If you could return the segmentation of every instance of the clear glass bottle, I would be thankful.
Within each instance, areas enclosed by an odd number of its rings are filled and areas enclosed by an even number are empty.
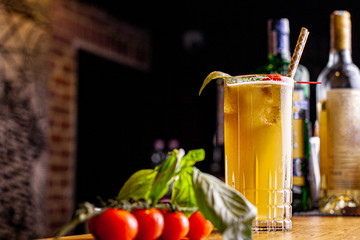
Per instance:
[[[334,11],[330,17],[330,50],[328,63],[319,75],[318,80],[323,83],[317,86],[317,109],[319,126],[320,148],[320,167],[321,177],[319,206],[321,212],[333,214],[341,214],[345,208],[358,206],[360,198],[360,109],[360,72],[358,67],[352,62],[351,49],[351,17],[349,12],[345,11]]]
[[[310,124],[309,107],[309,95],[310,93],[308,84],[303,84],[295,83],[294,90],[294,106],[293,133],[294,137],[293,156],[293,201],[292,205],[295,212],[311,210],[312,206],[309,183],[307,179],[308,170],[309,148],[309,128]],[[266,74],[271,73],[278,73],[284,75],[286,75],[291,60],[290,45],[290,32],[289,21],[285,18],[279,19],[268,19],[268,60],[266,64],[256,70],[257,73],[262,73]],[[296,81],[309,81],[309,72],[305,66],[299,64],[298,68],[294,77]]]

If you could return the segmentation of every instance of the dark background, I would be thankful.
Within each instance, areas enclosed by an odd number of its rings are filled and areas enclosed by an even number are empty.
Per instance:
[[[196,93],[208,73],[215,70],[220,70],[233,75],[249,73],[259,66],[265,63],[267,55],[267,19],[272,18],[288,18],[290,22],[290,50],[294,49],[301,27],[309,28],[310,34],[301,61],[310,71],[311,80],[316,80],[320,72],[327,63],[329,50],[329,26],[330,14],[335,10],[348,10],[352,17],[352,24],[353,60],[358,67],[360,63],[360,34],[360,1],[337,1],[314,0],[292,1],[259,1],[255,0],[219,1],[168,1],[167,3],[150,1],[143,2],[133,1],[122,6],[111,1],[100,1],[92,0],[91,3],[99,6],[121,20],[148,30],[152,36],[153,50],[151,74],[163,76],[171,76],[171,78],[163,77],[151,79],[155,85],[163,86],[164,91],[173,91],[177,94],[182,93],[180,99],[173,99],[176,105],[189,96],[196,104],[200,100],[191,98]],[[194,43],[192,48],[185,48],[183,38],[188,32],[194,30],[202,34],[204,40],[199,44]],[[311,118],[314,122],[316,117],[314,103],[316,87],[312,86],[312,107]],[[211,84],[200,98],[205,98],[215,93],[215,84]],[[212,104],[212,96],[205,103]],[[194,105],[188,111],[194,110]]]
[[[212,160],[213,142],[216,125],[216,83],[210,84],[199,98],[198,92],[204,79],[211,71],[218,70],[234,75],[247,74],[266,62],[267,54],[267,19],[272,18],[288,17],[290,24],[290,48],[294,49],[301,27],[309,28],[310,34],[301,61],[310,71],[311,80],[315,80],[327,62],[329,50],[329,16],[335,10],[348,10],[352,15],[353,31],[352,29],[353,59],[356,65],[360,65],[360,10],[357,1],[345,2],[311,1],[307,0],[296,3],[288,1],[169,1],[162,3],[152,1],[83,1],[103,9],[122,21],[148,31],[151,37],[152,54],[150,71],[144,72],[106,60],[82,51],[79,52],[79,138],[78,169],[83,165],[92,164],[92,172],[88,172],[84,175],[78,174],[78,188],[83,189],[82,200],[92,200],[86,195],[87,189],[79,186],[91,186],[94,191],[104,198],[116,196],[120,184],[138,169],[150,167],[150,157],[155,139],[160,138],[165,140],[178,139],[181,147],[187,150],[203,147],[206,151],[206,160],[198,165],[201,170],[209,172]],[[315,88],[311,85],[311,121],[315,120]],[[117,183],[114,192],[101,192],[104,181]],[[196,38],[189,45],[185,44],[184,37],[192,33],[200,34],[200,40]],[[108,83],[99,85],[99,78]],[[100,188],[94,190],[97,182]],[[90,163],[89,159],[99,159]],[[102,126],[96,130],[94,126]]]

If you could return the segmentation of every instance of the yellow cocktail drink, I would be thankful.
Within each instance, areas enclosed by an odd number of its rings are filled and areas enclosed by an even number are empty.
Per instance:
[[[238,190],[253,204],[258,208],[258,214],[252,227],[256,230],[291,230],[292,172],[292,129],[293,79],[278,76],[274,77],[262,75],[252,76],[248,75],[228,78],[224,80],[224,114],[225,148],[225,171],[226,183]]]

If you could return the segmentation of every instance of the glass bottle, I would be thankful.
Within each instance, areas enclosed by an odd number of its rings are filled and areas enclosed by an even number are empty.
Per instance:
[[[359,205],[360,195],[360,111],[359,103],[360,101],[360,72],[357,66],[352,62],[351,49],[351,17],[349,11],[337,11],[332,12],[330,19],[330,48],[329,59],[327,65],[319,75],[318,80],[323,83],[317,87],[317,106],[319,126],[320,148],[320,170],[321,174],[320,197],[319,203],[320,207],[320,211],[332,214],[338,214],[348,207],[355,207]]]
[[[310,134],[309,133],[310,120],[309,111],[309,95],[310,93],[308,84],[303,84],[295,83],[294,90],[294,105],[293,134],[294,138],[293,153],[293,205],[293,211],[306,211],[312,209],[312,203],[310,193],[310,187],[307,178],[310,146],[309,141]],[[268,60],[266,64],[255,71],[258,73],[262,73],[266,74],[271,73],[278,73],[284,75],[286,75],[291,59],[289,39],[290,32],[289,21],[285,18],[279,19],[268,19]],[[299,65],[294,78],[297,81],[309,81],[309,72],[305,66],[299,64]]]

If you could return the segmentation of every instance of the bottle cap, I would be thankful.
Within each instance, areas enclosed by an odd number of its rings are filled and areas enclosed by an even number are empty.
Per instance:
[[[268,26],[272,31],[276,31],[284,34],[288,34],[290,33],[289,20],[286,18],[281,18],[279,19],[269,19],[268,22]]]
[[[269,19],[268,22],[268,37],[269,35],[268,44],[268,54],[271,55],[281,54],[284,55],[289,55],[289,36],[290,32],[289,21],[287,18],[281,18],[279,19]]]
[[[335,10],[330,16],[330,39],[331,48],[333,48],[339,50],[347,49],[351,49],[351,16],[349,12],[344,10]]]

